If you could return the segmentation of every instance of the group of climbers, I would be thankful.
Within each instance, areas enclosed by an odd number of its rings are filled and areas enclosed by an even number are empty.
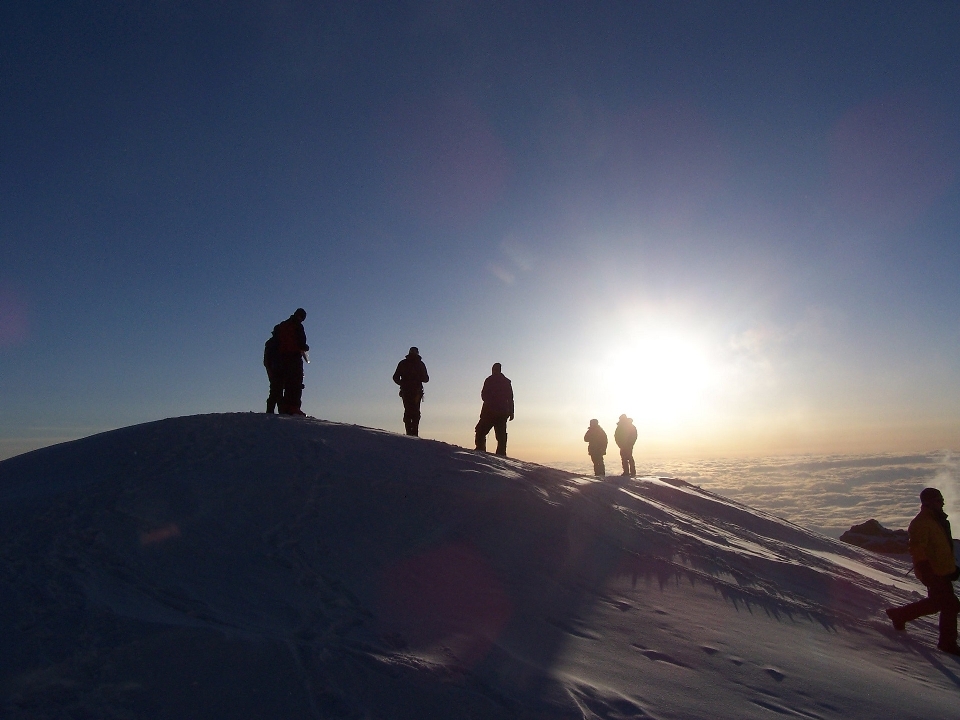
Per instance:
[[[302,415],[303,363],[309,349],[303,324],[307,312],[299,307],[289,318],[275,326],[271,338],[265,342],[263,362],[270,385],[266,413],[274,413],[275,409],[281,414]],[[485,451],[487,434],[493,428],[497,441],[496,455],[506,456],[507,422],[514,420],[514,399],[511,381],[503,375],[500,363],[494,363],[491,374],[485,381],[481,392],[482,406],[479,420],[475,428],[476,450]],[[404,409],[403,419],[406,435],[419,436],[420,406],[424,396],[424,383],[430,382],[428,372],[417,347],[411,347],[408,353],[398,364],[392,379],[398,386]]]
[[[265,343],[263,361],[269,379],[269,392],[266,412],[302,416],[303,364],[309,350],[303,325],[306,315],[304,308],[298,308],[290,317],[275,326],[271,336]],[[475,427],[475,449],[486,452],[486,438],[493,429],[497,442],[495,454],[506,457],[507,423],[515,418],[514,397],[512,383],[503,373],[501,363],[493,363],[491,375],[484,381],[481,392],[482,405],[479,419]],[[429,374],[417,347],[411,347],[408,353],[398,364],[392,378],[398,386],[404,409],[403,421],[406,435],[419,436],[420,406],[424,396],[424,383],[429,382]],[[620,449],[624,476],[636,476],[632,452],[637,439],[637,430],[630,418],[621,414],[614,438]],[[606,434],[596,420],[592,420],[584,440],[589,443],[589,452],[594,461],[596,475],[605,475],[603,460],[607,444]]]
[[[269,393],[266,412],[272,414],[276,409],[280,414],[305,415],[301,409],[304,373],[303,364],[309,350],[303,325],[307,312],[302,308],[298,308],[290,317],[275,326],[271,336],[265,343],[263,361],[269,379]]]
[[[926,488],[920,493],[921,509],[908,527],[909,547],[916,577],[928,589],[926,598],[901,607],[889,608],[885,612],[897,631],[905,631],[906,623],[922,616],[939,613],[939,650],[954,655],[960,655],[958,641],[958,618],[960,603],[951,584],[960,578],[960,569],[956,564],[951,528],[944,509],[944,498],[937,488]],[[270,383],[267,412],[302,416],[303,366],[309,350],[303,325],[307,313],[299,307],[290,317],[275,326],[271,338],[265,343],[263,363]],[[514,420],[514,398],[511,380],[502,374],[501,363],[495,363],[481,390],[482,407],[475,431],[475,446],[478,451],[486,451],[486,438],[493,428],[497,442],[496,455],[506,456],[507,422]],[[399,386],[404,409],[403,421],[407,435],[418,436],[424,390],[423,384],[429,381],[427,369],[417,347],[412,347],[398,364],[392,380]],[[621,414],[613,437],[620,451],[623,476],[636,476],[633,449],[639,435],[632,419]],[[609,439],[597,419],[591,419],[584,437],[597,477],[605,476],[604,457]]]
[[[506,456],[507,434],[506,430],[507,422],[514,420],[514,399],[511,381],[503,374],[500,362],[492,365],[492,374],[485,380],[481,392],[482,407],[479,420],[475,428],[475,449],[486,452],[486,437],[493,428],[497,441],[496,455]],[[420,405],[424,396],[423,384],[429,381],[428,372],[417,347],[411,347],[407,355],[398,364],[392,379],[400,388],[399,394],[402,400],[404,409],[403,421],[407,435],[418,436],[419,424],[421,416]]]
[[[632,477],[636,475],[635,464],[633,456],[633,449],[638,437],[638,433],[632,419],[623,414],[619,418],[614,435],[614,439],[620,451],[622,467],[622,475]],[[606,433],[599,424],[598,419],[591,419],[587,430],[584,436],[584,441],[588,443],[588,452],[594,464],[594,474],[600,477],[605,476],[605,467],[603,457],[606,453],[608,442]]]

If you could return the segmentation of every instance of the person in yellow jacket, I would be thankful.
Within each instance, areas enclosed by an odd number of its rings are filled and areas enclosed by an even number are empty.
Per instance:
[[[915,576],[927,587],[927,598],[898,608],[890,608],[885,611],[897,631],[905,630],[905,623],[923,616],[939,612],[939,634],[938,649],[954,655],[960,655],[960,647],[957,643],[958,631],[957,617],[960,612],[960,602],[955,595],[952,582],[960,578],[960,570],[956,565],[953,542],[949,521],[943,510],[944,498],[937,488],[925,488],[920,494],[921,510],[908,527],[910,553],[913,559]]]

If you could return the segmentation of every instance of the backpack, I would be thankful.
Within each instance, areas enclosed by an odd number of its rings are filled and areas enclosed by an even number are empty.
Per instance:
[[[280,344],[276,332],[265,342],[264,348],[263,363],[265,368],[270,369],[275,365],[279,351]]]

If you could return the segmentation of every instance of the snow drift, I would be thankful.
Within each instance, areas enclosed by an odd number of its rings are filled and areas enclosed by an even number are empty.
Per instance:
[[[0,463],[0,614],[4,629],[0,659],[1,710],[7,718],[629,718],[954,718],[960,694],[960,664],[932,649],[936,628],[928,620],[895,634],[881,609],[913,599],[921,587],[904,573],[907,565],[813,533],[677,480],[651,478],[604,481],[421,439],[316,420],[249,413],[178,418],[136,426],[33,452]]]

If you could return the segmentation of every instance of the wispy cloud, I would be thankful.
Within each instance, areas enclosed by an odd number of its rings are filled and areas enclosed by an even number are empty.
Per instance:
[[[521,240],[517,234],[511,232],[506,235],[500,244],[498,260],[488,265],[488,270],[503,283],[509,285],[515,284],[520,276],[528,274],[535,266],[534,254],[525,243]]]
[[[490,264],[488,267],[489,271],[502,282],[505,284],[512,285],[516,279],[515,275],[501,266],[496,264]]]

